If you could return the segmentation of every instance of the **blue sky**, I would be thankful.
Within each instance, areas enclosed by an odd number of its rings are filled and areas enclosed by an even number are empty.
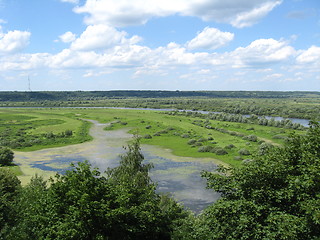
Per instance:
[[[33,91],[52,90],[222,90],[235,90],[320,91],[320,0],[150,0],[0,0],[0,91],[29,91],[28,76],[31,83],[30,87]]]

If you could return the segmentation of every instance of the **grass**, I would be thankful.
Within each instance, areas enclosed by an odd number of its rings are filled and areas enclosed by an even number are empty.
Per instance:
[[[7,166],[5,167],[0,167],[6,169],[7,169],[11,171],[17,176],[22,176],[23,174],[23,173],[20,168],[19,166]]]
[[[239,123],[225,122],[214,120],[206,120],[191,116],[176,116],[165,114],[162,112],[143,110],[111,109],[42,109],[0,109],[0,128],[4,129],[11,127],[15,135],[19,129],[29,127],[24,136],[25,139],[51,132],[57,135],[66,130],[72,130],[74,134],[71,138],[59,138],[46,142],[46,144],[35,144],[31,146],[19,148],[19,151],[30,151],[79,143],[90,140],[88,133],[91,124],[81,119],[89,119],[96,120],[102,123],[114,122],[111,126],[106,128],[106,130],[125,128],[131,129],[129,132],[142,136],[141,142],[144,144],[156,145],[171,150],[174,155],[188,157],[217,159],[233,166],[240,166],[242,161],[236,159],[240,157],[239,152],[242,149],[246,149],[252,153],[256,151],[262,141],[277,145],[283,144],[284,139],[274,139],[274,136],[278,135],[286,136],[292,132],[292,130],[257,125],[245,123]],[[224,155],[220,155],[215,152],[198,152],[200,145],[227,150],[228,154]],[[254,142],[243,139],[243,136],[253,135],[257,136],[258,141]],[[196,140],[196,144],[187,144],[192,139]],[[242,160],[253,156],[241,156]],[[231,144],[235,147],[228,149],[225,148]],[[213,129],[208,129],[206,125],[210,125]],[[303,133],[301,130],[297,133]],[[146,139],[145,136],[151,136]]]

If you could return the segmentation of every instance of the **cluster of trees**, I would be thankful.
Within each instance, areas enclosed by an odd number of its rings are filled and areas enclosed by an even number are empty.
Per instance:
[[[59,101],[82,100],[89,100],[105,98],[126,98],[130,97],[141,98],[158,98],[197,97],[220,98],[286,98],[299,97],[297,98],[319,95],[320,95],[318,92],[294,92],[254,91],[163,91],[141,90],[118,90],[116,91],[48,91],[18,92],[6,91],[0,92],[0,101],[10,101],[21,102],[53,100]]]
[[[190,214],[168,196],[156,194],[156,184],[152,182],[149,176],[149,171],[152,165],[142,163],[144,158],[140,151],[139,142],[135,140],[133,144],[129,145],[127,153],[123,155],[119,167],[107,170],[103,175],[96,169],[92,169],[87,162],[80,163],[64,175],[58,175],[47,184],[41,177],[35,176],[27,186],[22,187],[18,179],[6,169],[0,169],[0,239],[94,239],[169,239],[174,228],[179,225],[179,220],[187,217]]]
[[[74,91],[72,92],[64,91],[62,92],[0,92],[0,106],[14,106],[25,107],[30,106],[53,107],[119,107],[142,108],[165,108],[187,110],[201,110],[217,112],[223,112],[235,114],[254,114],[260,116],[277,116],[290,117],[319,120],[319,116],[320,108],[319,104],[320,92],[267,92],[245,91],[84,91]]]
[[[119,166],[113,169],[108,169],[103,176],[97,169],[91,169],[88,163],[80,163],[64,175],[58,175],[47,184],[39,177],[34,177],[27,186],[22,187],[18,179],[5,169],[0,169],[0,239],[148,239],[199,240],[249,239],[254,240],[303,240],[307,239],[320,240],[320,124],[312,123],[306,135],[292,135],[284,147],[265,148],[262,153],[238,168],[230,168],[220,167],[217,173],[205,171],[201,174],[206,178],[208,187],[221,193],[221,198],[197,216],[192,215],[169,197],[160,195],[156,191],[156,184],[151,181],[148,173],[152,165],[144,164],[138,140],[129,145],[127,153],[123,155]]]
[[[196,117],[209,120],[208,119],[221,121],[232,122],[245,123],[249,123],[261,125],[266,126],[270,126],[282,128],[293,129],[303,130],[307,128],[302,125],[297,123],[293,123],[290,119],[275,120],[275,118],[272,118],[268,119],[265,117],[257,117],[259,116],[252,114],[254,115],[247,116],[239,114],[234,114],[222,112],[223,113],[212,113],[204,114],[200,112],[195,112],[185,111],[179,112],[175,111],[173,112],[169,112],[165,114],[176,115],[182,115]],[[198,125],[202,124],[198,121]]]
[[[313,123],[306,136],[291,136],[285,148],[274,148],[265,155],[261,155],[255,160],[249,162],[241,168],[228,169],[221,167],[218,174],[203,171],[203,176],[208,180],[208,187],[221,193],[222,197],[219,201],[208,208],[200,217],[202,223],[200,232],[205,239],[302,239],[320,239],[320,127],[318,123]]]

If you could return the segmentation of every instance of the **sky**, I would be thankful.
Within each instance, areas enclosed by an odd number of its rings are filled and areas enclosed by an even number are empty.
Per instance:
[[[0,91],[38,91],[145,90],[170,90],[191,91],[195,90],[234,91],[320,91],[320,0],[0,0]]]

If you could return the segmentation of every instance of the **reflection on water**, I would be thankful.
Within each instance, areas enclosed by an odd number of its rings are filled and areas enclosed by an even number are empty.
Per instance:
[[[26,180],[36,173],[40,175],[46,174],[51,176],[58,172],[63,174],[66,170],[70,169],[70,163],[75,163],[81,161],[88,160],[94,167],[98,167],[102,173],[108,168],[112,168],[118,165],[120,160],[119,154],[123,154],[125,151],[122,146],[126,145],[126,141],[131,139],[132,135],[128,134],[126,129],[111,131],[102,131],[106,124],[100,124],[92,120],[93,124],[90,133],[94,139],[93,141],[80,144],[57,148],[47,149],[31,152],[15,152],[15,160],[22,168],[25,174],[22,179]],[[220,195],[210,190],[205,189],[205,180],[199,176],[202,169],[213,170],[216,166],[206,160],[193,158],[173,156],[169,151],[161,149],[155,146],[143,145],[142,150],[146,163],[152,162],[154,167],[150,172],[151,179],[158,184],[158,191],[172,194],[174,198],[182,202],[187,207],[197,212],[201,211],[205,207],[218,199]]]

